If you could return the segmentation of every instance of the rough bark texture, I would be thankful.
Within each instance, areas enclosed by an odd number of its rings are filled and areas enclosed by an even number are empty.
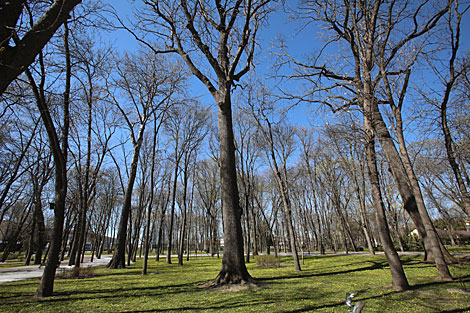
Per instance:
[[[228,87],[226,91],[221,93],[218,104],[219,144],[220,154],[219,158],[220,165],[221,187],[223,207],[224,245],[224,253],[222,261],[222,267],[218,275],[215,280],[215,284],[242,283],[254,283],[254,280],[247,271],[244,259],[243,237],[241,223],[241,215],[242,211],[239,204],[235,157],[234,135],[233,130],[230,91]]]
[[[444,254],[441,248],[441,243],[430,217],[427,211],[417,177],[416,176],[408,153],[403,134],[403,129],[402,125],[401,114],[396,114],[397,128],[397,134],[400,152],[401,157],[410,182],[411,187],[416,200],[417,206],[426,231],[426,234],[433,256],[438,272],[439,277],[442,279],[452,279],[451,275],[447,266]],[[442,249],[446,249],[443,245]]]
[[[371,106],[372,110],[371,113],[374,128],[376,132],[393,175],[397,184],[400,195],[404,204],[404,208],[411,216],[419,232],[425,246],[427,252],[432,254],[435,261],[440,279],[452,279],[439,246],[439,240],[424,205],[421,205],[421,211],[414,193],[407,173],[401,158],[395,146],[392,138],[383,120],[377,105],[377,104]],[[418,225],[422,229],[419,231]]]

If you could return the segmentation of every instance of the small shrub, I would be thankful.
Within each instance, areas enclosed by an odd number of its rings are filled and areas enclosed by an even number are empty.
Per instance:
[[[63,272],[65,273],[60,274],[60,278],[67,279],[73,279],[90,278],[94,277],[96,274],[94,269],[91,265],[87,267],[75,267],[68,271]]]
[[[280,258],[273,255],[259,255],[255,257],[256,264],[257,266],[270,267],[279,267],[280,265]]]

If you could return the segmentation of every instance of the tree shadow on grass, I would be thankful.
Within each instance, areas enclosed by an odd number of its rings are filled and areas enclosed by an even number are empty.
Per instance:
[[[360,262],[361,264],[366,263],[372,263],[370,266],[338,271],[328,272],[313,273],[301,272],[291,275],[280,276],[263,278],[256,279],[259,283],[278,280],[291,279],[303,278],[314,277],[319,277],[336,275],[352,273],[371,270],[382,269],[387,265],[386,261],[384,262],[368,261],[366,262]],[[350,265],[354,265],[354,263],[346,265],[340,266],[342,267]]]
[[[441,311],[441,313],[455,313],[466,312],[470,312],[470,306],[465,308],[459,309],[455,309],[451,310]]]
[[[260,306],[264,305],[265,306],[275,303],[275,301],[269,300],[257,300],[247,301],[242,300],[232,303],[227,303],[227,301],[218,305],[207,305],[201,304],[201,306],[189,305],[191,306],[185,306],[185,305],[174,307],[162,309],[157,309],[157,308],[145,310],[138,310],[138,312],[172,312],[187,311],[191,312],[202,311],[204,312],[208,310],[220,310],[239,309],[243,307],[247,307],[247,308],[255,306]],[[126,313],[137,312],[134,310],[127,311],[120,311],[120,313]]]
[[[85,300],[116,298],[130,298],[154,296],[195,292],[199,290],[196,286],[197,283],[191,283],[156,286],[134,287],[123,288],[121,287],[112,288],[77,291],[55,291],[53,297],[41,298],[40,299],[32,297],[31,294],[19,293],[9,295],[0,299],[5,299],[14,298],[18,301],[10,301],[0,302],[1,305],[8,305],[21,304],[23,303],[28,304],[40,302],[43,303],[50,303],[71,302]],[[78,294],[77,298],[73,296]]]

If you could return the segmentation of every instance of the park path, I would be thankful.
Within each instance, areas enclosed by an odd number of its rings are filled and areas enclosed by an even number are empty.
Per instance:
[[[44,269],[43,265],[40,269],[38,265],[31,265],[29,266],[20,266],[16,267],[0,268],[0,283],[15,281],[25,279],[40,277],[42,276]],[[111,260],[111,256],[104,256],[100,259],[94,258],[93,262],[89,262],[89,257],[85,256],[85,262],[80,265],[83,267],[105,265]],[[57,271],[66,271],[73,268],[73,266],[67,266],[67,262],[63,261]]]
[[[38,264],[29,266],[23,266],[4,268],[0,268],[0,283],[2,283],[14,281],[31,278],[41,277],[44,269],[44,267],[39,268]],[[95,258],[93,262],[89,262],[89,256],[85,256],[85,261],[81,267],[105,265],[108,264],[112,257],[110,256],[104,256],[100,259]],[[66,271],[74,267],[66,265],[68,262],[62,262],[62,264],[59,268],[59,270]],[[399,252],[399,255],[422,255],[422,252]],[[370,253],[363,251],[365,252],[349,252],[350,255],[365,255]],[[470,253],[452,253],[453,255],[470,257]],[[211,255],[202,253],[197,255],[190,255],[193,257],[208,257]],[[310,256],[321,255],[315,252],[316,253],[305,253],[304,256]],[[340,253],[327,253],[327,255],[346,255],[342,252]],[[285,256],[292,255],[289,253],[280,252],[279,256]],[[383,254],[383,252],[377,252],[377,254]],[[149,256],[149,258],[153,258],[156,256]],[[298,256],[302,256],[300,252]],[[172,257],[176,257],[176,255],[172,255]],[[163,254],[161,258],[165,257]]]

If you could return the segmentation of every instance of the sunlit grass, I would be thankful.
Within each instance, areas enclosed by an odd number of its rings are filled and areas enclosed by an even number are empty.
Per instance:
[[[24,262],[6,262],[4,263],[0,263],[0,268],[9,268],[23,266],[24,264]]]
[[[221,259],[206,257],[197,257],[181,267],[175,264],[169,265],[151,260],[147,276],[141,275],[141,261],[124,270],[108,270],[100,267],[96,271],[97,277],[86,279],[64,279],[56,280],[54,297],[43,299],[36,299],[32,296],[40,280],[32,279],[4,284],[0,284],[0,312],[166,312],[192,311],[213,312],[347,312],[348,308],[344,303],[346,292],[356,293],[355,301],[362,300],[366,305],[363,312],[470,312],[470,294],[461,292],[462,288],[470,288],[470,266],[451,266],[452,274],[458,279],[453,283],[436,281],[436,271],[434,267],[420,262],[420,257],[410,256],[402,257],[409,282],[415,287],[411,291],[398,293],[390,289],[391,282],[390,271],[383,256],[354,255],[338,255],[336,256],[306,257],[300,273],[294,271],[291,258],[285,257],[281,258],[281,267],[257,267],[254,262],[247,265],[249,271],[259,282],[259,287],[237,291],[229,291],[201,288],[200,285],[216,276],[220,267]]]

